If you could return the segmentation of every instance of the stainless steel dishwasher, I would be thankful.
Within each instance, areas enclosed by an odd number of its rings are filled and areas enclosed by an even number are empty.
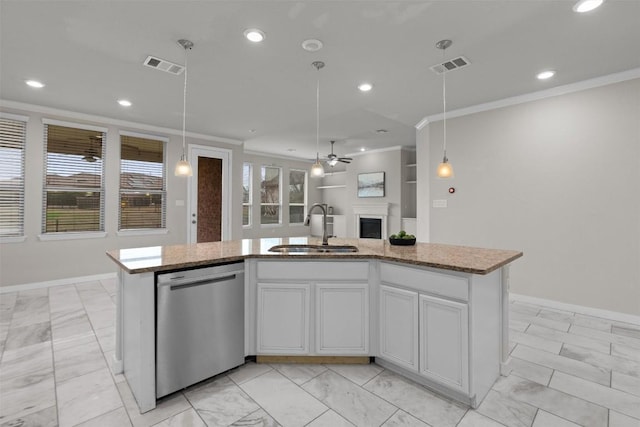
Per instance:
[[[157,275],[156,371],[156,398],[161,397],[240,365],[244,363],[244,263],[235,263],[225,265]]]

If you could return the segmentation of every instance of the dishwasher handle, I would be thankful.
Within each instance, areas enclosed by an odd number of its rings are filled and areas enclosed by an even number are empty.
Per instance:
[[[170,285],[170,289],[171,291],[183,289],[192,287],[196,287],[230,280],[234,280],[236,278],[236,274],[232,274],[221,277],[209,278],[200,278],[194,281],[190,281],[187,283],[179,284],[169,283],[165,285]]]
[[[157,285],[159,287],[171,286],[197,283],[215,280],[219,278],[223,278],[223,280],[227,280],[235,275],[243,274],[244,270],[233,270],[231,271],[225,271],[214,274],[197,275],[193,274],[167,274],[158,276]]]

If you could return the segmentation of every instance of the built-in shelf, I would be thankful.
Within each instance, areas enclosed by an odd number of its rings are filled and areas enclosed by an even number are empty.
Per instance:
[[[343,184],[344,185],[334,185],[318,186],[315,188],[320,189],[327,189],[340,188],[344,188],[347,186]]]
[[[408,180],[406,181],[405,182],[405,183],[410,184],[415,184],[416,182],[416,180]]]
[[[332,172],[327,172],[326,171],[325,176],[330,176],[337,175],[346,174],[346,171],[336,171]]]
[[[415,163],[411,164],[407,164],[406,167],[415,167],[418,165]]]

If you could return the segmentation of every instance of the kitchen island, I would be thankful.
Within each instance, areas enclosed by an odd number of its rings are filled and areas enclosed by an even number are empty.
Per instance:
[[[317,238],[253,239],[199,244],[114,250],[106,253],[119,265],[118,307],[116,323],[116,371],[124,372],[142,413],[154,409],[156,400],[156,283],[159,274],[232,263],[244,264],[244,328],[245,356],[256,356],[261,360],[323,361],[330,357],[359,358],[375,357],[376,362],[432,389],[474,407],[480,403],[498,376],[508,356],[508,264],[522,256],[522,252],[419,243],[414,246],[391,246],[387,241],[367,239],[331,239],[331,245],[354,245],[359,252],[345,253],[269,253],[271,246],[291,244],[320,244]]]

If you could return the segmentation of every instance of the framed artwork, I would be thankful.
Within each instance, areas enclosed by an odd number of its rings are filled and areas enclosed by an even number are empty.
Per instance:
[[[358,197],[362,198],[369,197],[384,197],[385,179],[385,172],[376,172],[374,173],[358,174]]]

